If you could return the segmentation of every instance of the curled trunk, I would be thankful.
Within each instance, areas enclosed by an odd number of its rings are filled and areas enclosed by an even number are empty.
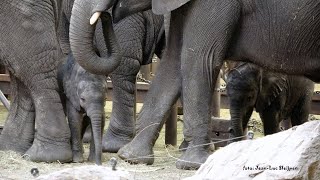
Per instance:
[[[107,57],[99,57],[96,52],[96,49],[93,44],[93,39],[95,31],[96,24],[92,25],[89,24],[89,19],[92,14],[89,7],[91,7],[91,1],[87,0],[76,0],[73,7],[72,12],[70,26],[70,31],[69,33],[71,49],[73,53],[74,57],[83,68],[92,73],[97,74],[105,75],[109,74],[119,66],[121,58],[120,53],[120,48],[117,42],[113,29],[111,20],[111,16],[107,13],[102,13],[101,18],[106,45],[108,49],[108,53]]]

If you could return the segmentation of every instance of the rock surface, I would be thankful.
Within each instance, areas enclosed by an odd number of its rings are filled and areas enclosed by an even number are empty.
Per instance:
[[[50,179],[51,180],[66,180],[64,179],[72,180],[76,179],[78,180],[82,179],[95,180],[128,180],[132,179],[129,173],[124,171],[119,170],[113,171],[111,168],[107,167],[100,166],[94,165],[89,165],[85,166],[82,166],[73,168],[69,168],[59,171],[54,172],[49,174],[40,176],[35,179],[40,180],[46,180]]]
[[[288,130],[254,140],[247,140],[236,142],[214,152],[200,168],[194,176],[187,178],[188,180],[211,179],[217,180],[228,179],[252,179],[257,180],[264,179],[299,179],[320,180],[320,121],[311,121],[299,126],[294,127]]]

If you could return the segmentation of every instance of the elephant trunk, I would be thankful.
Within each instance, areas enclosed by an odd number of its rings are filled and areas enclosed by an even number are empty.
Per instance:
[[[91,1],[87,0],[76,0],[73,7],[70,25],[70,34],[69,32],[71,49],[73,53],[74,57],[83,68],[92,73],[97,74],[105,75],[109,74],[119,66],[121,58],[120,53],[120,48],[117,42],[112,25],[111,16],[107,13],[103,13],[101,17],[106,45],[108,49],[108,57],[99,57],[96,52],[93,43],[93,39],[95,31],[96,24],[92,25],[89,24],[89,19],[91,15],[90,6],[91,8]]]
[[[231,118],[230,134],[230,138],[234,138],[243,136],[242,118],[242,114],[243,114],[239,108],[232,108],[232,106],[230,110]],[[230,140],[230,142],[233,142],[241,140],[242,139],[232,139],[234,140]]]
[[[102,153],[102,133],[104,126],[104,113],[101,112],[101,111],[94,109],[96,110],[89,110],[88,113],[89,118],[90,116],[91,122],[92,130],[94,146],[95,162],[97,165],[101,165]]]

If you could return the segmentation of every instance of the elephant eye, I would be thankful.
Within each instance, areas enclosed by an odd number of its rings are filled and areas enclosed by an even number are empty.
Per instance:
[[[81,96],[80,101],[85,102],[85,98],[82,97]]]

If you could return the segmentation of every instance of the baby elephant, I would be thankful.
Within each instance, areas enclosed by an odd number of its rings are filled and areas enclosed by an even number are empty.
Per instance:
[[[314,82],[302,77],[282,74],[266,71],[257,66],[256,65],[244,62],[239,63],[233,64],[235,66],[228,72],[227,81],[227,92],[230,104],[231,124],[231,138],[243,136],[243,132],[252,114],[254,108],[259,114],[262,120],[264,127],[264,134],[266,135],[278,132],[280,131],[279,122],[290,118],[292,126],[299,125],[309,120],[308,119],[310,104],[314,89]]]
[[[73,155],[73,162],[83,162],[83,154],[82,137],[85,130],[89,123],[91,123],[93,140],[90,145],[90,152],[88,160],[92,162],[95,158],[95,164],[101,165],[102,147],[102,137],[105,121],[105,114],[104,110],[107,86],[106,83],[106,77],[103,75],[97,75],[89,73],[76,63],[71,53],[70,53],[65,63],[61,65],[58,71],[58,78],[61,97],[68,120],[71,133],[71,140]]]

